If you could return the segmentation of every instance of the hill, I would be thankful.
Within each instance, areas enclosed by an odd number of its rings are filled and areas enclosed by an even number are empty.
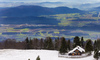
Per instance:
[[[95,11],[100,12],[100,7],[95,7],[91,9],[91,11]]]
[[[75,8],[62,7],[50,8],[38,6],[32,5],[20,5],[22,6],[14,7],[0,9],[0,24],[26,24],[24,23],[31,24],[43,24],[54,25],[58,25],[59,21],[57,19],[50,17],[50,18],[43,16],[45,17],[40,17],[38,16],[45,15],[49,15],[60,14],[75,13],[80,13],[84,12]]]
[[[5,50],[0,50],[0,60],[28,60],[28,59],[32,60],[36,60],[37,56],[39,55],[41,60],[89,60],[87,59],[92,60],[94,60],[93,55],[89,56],[90,57],[80,58],[66,58],[58,57],[58,51],[56,51],[50,50],[52,51],[48,50],[15,50],[7,49],[3,49]]]
[[[33,5],[29,5],[25,6],[27,5],[22,5],[22,6],[7,8],[5,8],[1,10],[0,11],[0,16],[14,17],[28,16],[34,16],[47,15],[60,14],[73,13],[80,13],[84,12],[80,10],[75,8],[62,7],[50,8],[38,6]]]

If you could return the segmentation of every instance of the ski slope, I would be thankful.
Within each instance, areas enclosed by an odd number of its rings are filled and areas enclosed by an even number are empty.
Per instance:
[[[50,50],[21,50],[7,49],[1,49],[0,52],[0,60],[28,60],[28,59],[32,60],[36,60],[37,56],[39,55],[41,60],[95,60],[93,57],[93,55],[89,56],[90,57],[80,58],[66,58],[58,57],[58,51]]]

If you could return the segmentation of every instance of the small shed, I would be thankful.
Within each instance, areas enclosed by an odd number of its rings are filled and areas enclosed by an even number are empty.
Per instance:
[[[72,50],[68,52],[68,55],[74,56],[78,55],[82,55],[85,51],[84,49],[79,46],[76,47]]]

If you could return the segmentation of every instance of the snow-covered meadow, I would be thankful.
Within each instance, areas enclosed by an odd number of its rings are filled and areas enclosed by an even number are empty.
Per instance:
[[[93,57],[93,55],[87,57],[81,58],[66,58],[58,57],[58,51],[50,50],[22,50],[8,49],[1,49],[0,52],[0,60],[26,60],[30,59],[31,60],[36,60],[37,56],[39,55],[41,60],[95,60]]]

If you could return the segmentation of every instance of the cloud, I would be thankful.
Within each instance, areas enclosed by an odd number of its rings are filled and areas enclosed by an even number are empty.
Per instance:
[[[100,0],[0,0],[0,2],[65,2],[74,3],[78,3],[82,4],[87,3],[95,3],[100,2]]]
[[[91,9],[91,8],[100,6],[100,1],[100,0],[0,0],[0,7],[14,7],[22,5],[37,5],[45,7],[55,7],[64,6],[72,8],[77,8],[82,10],[86,10]],[[98,2],[99,4],[97,4]],[[87,4],[88,4],[88,5],[87,6]]]

